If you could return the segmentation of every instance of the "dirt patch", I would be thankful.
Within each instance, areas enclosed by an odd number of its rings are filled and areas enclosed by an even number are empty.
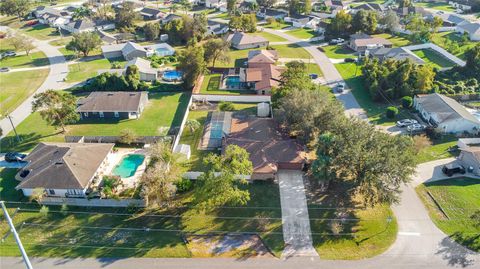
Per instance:
[[[258,235],[240,235],[229,234],[225,235],[192,235],[186,236],[188,248],[194,257],[239,257],[243,258],[248,257],[274,257],[268,249],[263,243],[261,239]]]

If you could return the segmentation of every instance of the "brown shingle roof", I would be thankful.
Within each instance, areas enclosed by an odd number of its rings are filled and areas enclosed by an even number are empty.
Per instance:
[[[137,112],[141,103],[142,99],[144,99],[148,92],[93,92],[87,97],[79,100],[79,107],[77,108],[77,112]]]
[[[29,163],[17,174],[17,178],[23,181],[15,188],[20,189],[24,188],[67,189],[84,189],[89,183],[109,153],[113,148],[115,144],[105,143],[94,143],[90,144],[82,143],[48,143],[42,142],[24,159]],[[19,175],[26,170],[30,171],[26,177],[22,178]]]

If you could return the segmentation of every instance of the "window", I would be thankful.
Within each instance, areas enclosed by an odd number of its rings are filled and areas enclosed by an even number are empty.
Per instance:
[[[55,195],[55,190],[53,189],[49,189],[48,191],[49,195]]]
[[[84,117],[88,117],[88,112],[85,112],[83,113]]]
[[[119,117],[119,113],[115,111],[114,113],[114,117],[118,118]]]
[[[99,117],[103,118],[104,117],[104,113],[103,112],[99,112]]]

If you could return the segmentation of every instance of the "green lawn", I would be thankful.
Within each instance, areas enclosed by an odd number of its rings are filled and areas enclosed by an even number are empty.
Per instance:
[[[442,68],[449,67],[453,67],[455,64],[434,50],[432,49],[423,49],[419,50],[416,50],[412,52],[415,54],[425,61],[425,63],[432,65],[435,68],[441,69]]]
[[[423,201],[427,208],[432,221],[445,233],[457,242],[475,251],[480,251],[480,226],[475,226],[474,221],[470,218],[475,211],[480,209],[480,179],[464,178],[456,178],[423,184],[417,187],[417,192]],[[446,214],[443,214],[438,207],[427,193],[428,191]]]
[[[20,72],[4,73],[0,73],[0,118],[3,118],[5,113],[12,111],[39,88],[44,81],[48,75],[50,69],[40,69],[42,70],[24,71]]]
[[[314,37],[318,36],[318,33],[311,29],[302,28],[299,28],[295,29],[286,31],[286,33],[300,39],[310,39]]]
[[[279,22],[277,21],[271,24],[267,24],[263,25],[263,27],[273,29],[279,30],[282,29],[293,26],[290,24],[285,23],[283,22]]]
[[[353,58],[358,57],[354,54],[355,52],[349,48],[337,45],[327,45],[329,46],[320,47],[319,49],[325,53],[328,58],[336,59]]]
[[[2,38],[4,39],[0,39],[0,53],[4,53],[3,52],[12,50],[15,51],[15,49],[8,41],[8,39]]]
[[[450,5],[446,2],[441,3],[439,2],[415,2],[414,5],[420,7],[424,7],[442,11],[453,12],[455,12],[455,8]]]
[[[247,61],[248,53],[249,50],[233,50],[233,49],[228,52],[230,59],[230,61],[225,63],[221,62],[216,62],[215,67],[246,67],[245,62]]]
[[[44,66],[49,65],[49,61],[45,54],[43,52],[39,51],[38,52],[34,52],[27,56],[28,55],[19,55],[17,56],[4,58],[0,60],[0,67],[9,67],[13,69],[18,68],[24,68]]]
[[[95,59],[72,64],[69,65],[69,72],[67,76],[67,82],[79,82],[98,75],[98,70],[103,69],[110,69],[112,60],[102,58],[98,59],[99,58]],[[122,59],[116,60],[122,64],[127,62]],[[69,51],[64,51],[67,52]]]
[[[55,38],[60,37],[59,33],[56,31],[58,30],[47,25],[39,24],[32,26],[26,26],[21,29],[23,32],[32,37],[41,40],[47,40]]]
[[[67,37],[62,37],[59,39],[54,40],[49,42],[50,45],[55,46],[65,46],[74,38],[71,36],[65,36]]]
[[[310,63],[306,64],[307,66],[307,72],[310,74],[314,73],[315,74],[316,74],[321,77],[322,75],[323,77],[323,73],[320,68],[316,63]]]
[[[454,55],[466,61],[465,53],[467,50],[475,46],[478,43],[471,41],[462,39],[462,35],[454,32],[442,32],[440,33],[434,33],[432,38],[432,42],[439,46],[443,48]]]
[[[270,47],[274,48],[278,53],[280,58],[293,58],[308,59],[312,58],[310,54],[303,48],[295,44],[290,44],[286,45],[274,45]]]
[[[271,42],[280,42],[287,41],[286,39],[277,35],[262,31],[260,32],[256,32],[255,35],[260,36],[265,38]]]
[[[388,40],[392,43],[394,47],[401,47],[411,45],[412,43],[411,41],[402,36],[398,36],[389,34],[388,33],[385,33],[381,34],[374,35],[372,36],[384,38]]]
[[[149,93],[149,102],[141,116],[138,120],[130,119],[123,120],[105,119],[96,119],[82,120],[74,124],[67,126],[67,131],[65,135],[119,135],[122,130],[126,129],[130,129],[134,131],[136,135],[164,135],[172,128],[178,127],[180,124],[187,106],[189,95],[184,93]],[[49,126],[41,118],[37,112],[31,115],[17,127],[17,131],[22,139],[21,143],[17,144],[12,131],[0,142],[2,152],[14,150],[19,151],[26,151],[31,150],[39,141],[63,141],[63,134],[58,133],[53,127]]]
[[[418,154],[417,159],[417,163],[422,163],[431,161],[441,159],[457,156],[459,152],[453,151],[448,151],[449,148],[455,146],[458,140],[459,139],[454,136],[447,135],[437,139],[432,140],[432,145],[424,149]]]

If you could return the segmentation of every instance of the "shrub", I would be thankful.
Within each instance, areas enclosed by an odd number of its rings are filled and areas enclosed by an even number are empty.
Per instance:
[[[231,111],[235,110],[234,104],[231,102],[227,102],[221,101],[219,104],[219,110],[222,111]]]
[[[178,193],[181,193],[186,192],[192,189],[193,187],[193,183],[190,179],[186,178],[182,178],[181,180],[175,183],[177,190]]]
[[[268,17],[266,20],[267,24],[270,25],[274,24],[276,22],[275,18],[271,17]]]
[[[413,137],[414,145],[414,147],[417,152],[417,153],[430,146],[432,143],[429,138],[429,137],[423,134],[422,135],[418,135]]]
[[[404,96],[404,98],[403,96],[401,100],[402,106],[402,107],[408,109],[412,107],[413,103],[413,98],[409,96]]]
[[[111,68],[114,69],[122,69],[122,65],[117,61],[115,61],[111,63]]]
[[[391,106],[386,109],[386,117],[390,119],[394,118],[398,113],[398,108]]]
[[[129,129],[124,129],[120,132],[119,141],[119,142],[125,144],[129,145],[135,141],[136,139],[136,135],[133,130]]]
[[[47,216],[49,212],[49,208],[47,206],[43,205],[39,211],[39,212],[42,217],[47,217]]]

